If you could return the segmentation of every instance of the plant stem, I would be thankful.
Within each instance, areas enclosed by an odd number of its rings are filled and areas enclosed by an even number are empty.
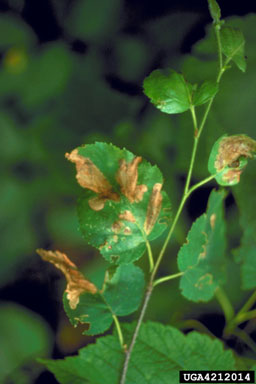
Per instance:
[[[166,276],[163,277],[158,279],[153,282],[153,287],[162,283],[181,276],[185,273],[183,272],[178,272],[180,273],[173,274]]]
[[[124,349],[124,340],[120,324],[118,319],[116,315],[112,314],[113,320],[114,320],[117,332],[120,344],[122,349]]]
[[[148,256],[149,260],[150,272],[153,270],[154,266],[154,261],[151,247],[150,243],[146,238],[146,244]]]
[[[230,319],[227,324],[224,330],[224,333],[226,336],[232,333],[234,334],[234,329],[235,331],[236,326],[245,321],[250,320],[256,317],[256,310],[249,311],[249,310],[254,304],[256,300],[256,290],[249,298],[247,301],[237,314]]]
[[[227,325],[230,321],[234,316],[234,311],[233,307],[224,290],[220,287],[218,287],[215,292],[215,295],[223,311],[225,317],[226,323]]]
[[[215,176],[212,176],[205,179],[198,183],[189,190],[185,196],[183,193],[183,197],[181,201],[176,214],[173,222],[170,229],[163,246],[160,252],[157,260],[153,270],[151,274],[146,293],[142,306],[140,314],[132,339],[130,346],[126,353],[120,384],[125,384],[127,372],[131,355],[144,317],[154,286],[157,280],[154,283],[154,279],[163,256],[166,248],[173,232],[181,212],[187,199],[194,190],[204,184],[211,180]]]
[[[241,315],[243,313],[248,311],[254,304],[256,300],[256,291],[254,291],[252,295],[251,295],[247,301],[241,309],[237,314],[237,316]]]
[[[236,316],[234,320],[234,321],[237,325],[244,322],[248,320],[255,319],[256,319],[256,310],[251,310],[253,311],[249,311]]]
[[[197,121],[195,112],[194,107],[191,107],[191,111],[194,129],[195,131],[194,141],[190,163],[188,173],[184,190],[179,206],[172,224],[170,229],[164,242],[162,249],[161,249],[151,274],[147,290],[142,307],[141,311],[135,331],[133,335],[131,343],[127,352],[123,368],[120,384],[125,384],[127,371],[131,355],[147,308],[153,289],[154,279],[159,267],[170,239],[175,228],[180,215],[182,211],[186,201],[189,196],[195,189],[204,184],[210,180],[214,178],[214,176],[211,176],[201,182],[197,184],[189,190],[189,187],[192,175],[199,139],[203,129],[215,96],[213,96],[210,100],[206,108],[199,130],[198,129]],[[220,40],[219,29],[215,27],[217,38],[219,58],[219,62],[220,68],[217,78],[217,82],[218,84],[224,71],[222,64],[221,42]]]
[[[128,367],[132,352],[138,335],[145,313],[152,293],[153,287],[151,283],[151,281],[148,285],[144,300],[140,314],[134,333],[128,350],[127,350],[123,367],[123,369],[120,384],[125,384],[127,372]]]

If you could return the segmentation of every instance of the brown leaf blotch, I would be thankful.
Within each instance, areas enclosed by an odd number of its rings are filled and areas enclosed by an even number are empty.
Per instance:
[[[216,214],[212,214],[210,217],[210,224],[212,229],[214,229],[216,220]]]
[[[120,233],[120,232],[124,226],[124,223],[120,221],[115,221],[112,226],[111,228],[113,232],[117,234]]]
[[[162,193],[161,195],[162,184],[158,183],[156,183],[153,188],[150,199],[148,204],[146,218],[144,224],[144,230],[147,235],[151,232],[156,222],[158,217],[161,210],[162,202]]]
[[[138,177],[138,166],[143,159],[140,157],[135,157],[132,161],[128,163],[123,159],[120,161],[120,165],[116,175],[116,179],[120,186],[122,194],[126,196],[128,200],[132,203],[141,201],[145,192],[147,191],[147,185],[137,185]]]
[[[134,223],[136,222],[136,220],[134,216],[131,211],[127,210],[126,210],[120,214],[119,217],[122,220],[124,220]]]
[[[216,171],[220,171],[227,166],[234,168],[239,165],[238,159],[242,156],[248,158],[252,158],[253,154],[256,150],[256,141],[245,135],[233,135],[235,136],[224,137],[221,141],[219,147],[218,154],[216,158],[215,165]],[[239,175],[241,172],[239,170]],[[237,177],[237,173],[236,176],[233,177]]]
[[[59,251],[49,251],[42,249],[38,249],[37,252],[43,260],[47,261],[55,265],[55,267],[61,270],[65,276],[67,281],[67,286],[65,292],[67,292],[67,297],[71,309],[75,309],[79,302],[79,298],[82,293],[87,292],[94,294],[98,291],[95,285],[89,281],[85,279],[81,272],[77,268],[75,264],[68,258],[66,254],[62,253]]]
[[[92,198],[89,202],[89,204],[92,209],[97,211],[103,209],[106,201],[109,200],[119,201],[119,197],[117,193],[113,192],[111,184],[108,181],[103,174],[93,162],[88,158],[82,156],[78,154],[78,150],[76,149],[69,153],[65,155],[68,160],[75,163],[77,172],[76,176],[77,180],[81,187],[88,189],[98,194],[99,196]]]

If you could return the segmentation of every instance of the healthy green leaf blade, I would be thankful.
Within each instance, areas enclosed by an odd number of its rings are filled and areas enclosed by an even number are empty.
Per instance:
[[[179,370],[231,370],[235,368],[235,364],[231,351],[224,351],[222,344],[219,340],[212,340],[208,336],[193,332],[185,336],[178,330],[172,327],[150,322],[143,324],[133,351],[127,373],[126,384],[164,384],[168,383],[179,384]],[[74,372],[72,379],[77,384],[81,384],[87,381],[93,384],[118,384],[120,381],[120,376],[124,359],[124,354],[120,347],[118,340],[116,336],[108,336],[98,339],[96,343],[80,350],[78,357],[69,357],[64,360],[51,361],[47,360],[42,361],[55,375],[61,384],[67,384],[72,383],[66,379],[65,372]],[[125,336],[130,338],[132,334],[132,328],[130,324],[125,327]]]
[[[170,219],[170,204],[166,193],[161,191],[163,180],[161,173],[156,166],[152,166],[140,157],[136,157],[130,152],[125,149],[120,149],[110,144],[102,143],[96,143],[80,147],[67,155],[68,159],[76,164],[77,174],[77,179],[80,185],[87,190],[78,203],[78,213],[81,231],[87,242],[98,249],[107,261],[114,264],[129,263],[139,259],[146,250],[146,241],[150,241],[160,236],[165,230]]]
[[[256,201],[256,194],[251,192],[255,190],[255,176],[256,164],[251,162],[251,166],[246,169],[243,182],[232,189],[240,212],[240,224],[243,231],[243,235],[241,240],[241,244],[239,248],[235,250],[236,259],[241,265],[242,289],[252,289],[256,288],[256,244],[255,235],[256,227],[255,210],[251,207],[255,207]]]
[[[245,59],[244,48],[245,42],[243,34],[240,30],[230,27],[221,27],[220,33],[221,39],[221,45],[222,51],[227,58],[227,62],[232,60],[243,73],[246,69],[246,63]]]
[[[216,181],[221,185],[225,186],[234,185],[239,183],[241,174],[242,173],[250,158],[255,158],[256,154],[256,141],[252,139],[246,135],[234,135],[230,136],[224,135],[217,140],[213,146],[212,150],[209,157],[208,168],[209,172],[213,175],[216,175]]]
[[[196,106],[204,104],[214,97],[218,91],[218,84],[215,83],[210,81],[206,81],[197,89],[196,90],[193,95],[193,104]]]
[[[141,302],[144,289],[144,274],[140,268],[131,264],[123,264],[117,267],[113,275],[107,272],[103,289],[94,294],[86,292],[80,295],[79,302],[76,308],[71,308],[67,299],[67,295],[65,293],[63,300],[65,310],[72,324],[75,326],[79,323],[88,323],[89,327],[88,331],[85,331],[86,334],[93,335],[102,333],[110,327],[113,321],[113,315],[120,316],[125,316],[134,312],[139,306]]]
[[[144,92],[149,98],[152,103],[159,109],[163,112],[170,114],[181,113],[186,111],[190,108],[191,104],[191,93],[193,88],[192,85],[185,81],[184,77],[180,74],[172,70],[166,71],[166,74],[159,70],[155,70],[145,79],[143,84],[144,88]]]
[[[184,296],[191,301],[209,301],[213,296],[216,288],[225,281],[225,261],[224,257],[225,253],[225,223],[223,217],[223,200],[225,196],[225,192],[223,190],[219,192],[213,191],[209,197],[207,213],[199,217],[194,223],[188,235],[187,242],[181,248],[178,255],[178,266],[180,271],[185,273],[181,276],[180,287]]]
[[[221,11],[219,6],[216,0],[208,0],[208,4],[210,13],[212,18],[216,24],[218,24],[220,20],[221,16]]]

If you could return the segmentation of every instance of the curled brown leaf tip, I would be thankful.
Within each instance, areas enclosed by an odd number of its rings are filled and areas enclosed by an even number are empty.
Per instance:
[[[116,176],[117,181],[121,187],[121,191],[127,198],[131,203],[141,201],[145,192],[147,191],[147,185],[137,185],[138,177],[138,166],[143,159],[140,157],[135,157],[132,161],[128,163],[123,158],[120,162],[120,166]]]
[[[62,253],[59,251],[49,251],[42,249],[38,249],[37,252],[43,260],[47,261],[55,265],[55,267],[61,270],[65,276],[67,281],[67,286],[65,292],[67,292],[67,298],[69,302],[71,309],[75,309],[79,302],[79,298],[82,293],[87,292],[94,294],[98,291],[95,285],[89,281],[85,279],[83,275],[79,271],[74,263],[68,258],[66,254]]]
[[[98,196],[89,200],[89,205],[92,209],[97,211],[103,209],[106,201],[109,200],[119,201],[119,195],[112,191],[112,187],[101,171],[98,168],[90,159],[82,156],[78,154],[78,150],[76,149],[69,153],[65,155],[68,160],[75,163],[77,172],[76,176],[77,180],[81,187],[88,189],[98,194]]]
[[[232,135],[234,136],[224,137],[221,141],[219,147],[218,154],[216,158],[215,165],[216,170],[220,171],[227,166],[235,168],[239,165],[239,161],[237,161],[240,157],[251,158],[253,157],[256,150],[256,141],[245,135]],[[237,172],[240,176],[241,171],[236,170],[234,177],[237,177]]]
[[[144,230],[147,235],[151,232],[155,224],[160,212],[162,204],[162,193],[161,195],[162,184],[160,183],[156,183],[153,188],[147,209],[147,213],[146,218],[144,224]]]

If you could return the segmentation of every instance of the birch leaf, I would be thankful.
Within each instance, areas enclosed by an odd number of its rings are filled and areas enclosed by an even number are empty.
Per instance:
[[[223,218],[223,208],[222,206],[225,195],[224,191],[217,192],[213,190],[209,199],[207,212],[198,218],[193,224],[187,238],[187,241],[181,248],[178,255],[178,266],[180,271],[185,273],[181,276],[180,287],[184,296],[188,299],[195,302],[202,301],[208,301],[212,298],[217,287],[225,282],[225,248],[226,244],[225,237],[225,222]]]
[[[77,181],[86,190],[78,203],[78,213],[81,231],[86,241],[98,249],[107,261],[115,264],[128,263],[140,258],[146,250],[146,241],[159,237],[165,230],[170,221],[170,203],[166,193],[162,190],[163,178],[158,168],[151,165],[140,157],[135,156],[125,149],[120,149],[110,144],[96,142],[98,143],[83,146],[76,149],[65,156],[76,165]]]
[[[50,262],[63,272],[67,280],[67,287],[63,296],[64,308],[71,323],[76,326],[80,323],[84,323],[88,324],[88,330],[84,332],[90,335],[102,333],[110,327],[113,321],[113,315],[120,316],[125,316],[134,312],[140,304],[142,299],[144,288],[144,274],[140,268],[131,264],[116,266],[114,271],[106,271],[105,280],[102,289],[98,289],[94,284],[84,278],[84,277],[78,270],[74,263],[72,263],[66,255],[58,251],[47,251],[40,249],[36,250],[43,260]]]
[[[246,135],[241,134],[239,135],[235,135],[229,136],[225,135],[219,138],[215,143],[212,149],[209,159],[208,165],[208,169],[211,174],[216,175],[216,180],[219,184],[224,186],[233,185],[239,183],[241,174],[248,163],[248,159],[253,159],[256,155],[256,141],[252,139]]]

